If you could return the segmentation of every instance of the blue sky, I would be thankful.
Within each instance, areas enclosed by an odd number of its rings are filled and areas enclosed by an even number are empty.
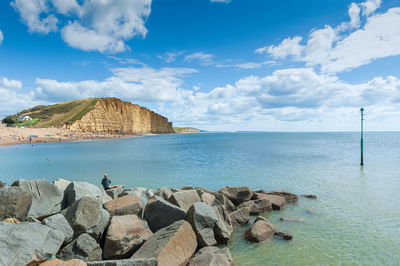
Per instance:
[[[104,97],[113,96],[148,107],[166,116],[177,126],[193,126],[208,130],[327,131],[354,131],[359,129],[359,107],[366,107],[367,130],[400,130],[400,55],[400,4],[393,0],[342,1],[338,0],[314,1],[218,0],[106,0],[102,1],[76,0],[15,0],[0,2],[0,117],[36,105],[89,97]]]

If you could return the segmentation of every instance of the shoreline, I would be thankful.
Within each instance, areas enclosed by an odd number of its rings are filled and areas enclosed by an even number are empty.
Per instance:
[[[142,134],[127,134],[105,133],[96,133],[74,132],[63,129],[55,128],[13,128],[0,125],[0,146],[9,146],[18,145],[50,143],[65,142],[90,141],[95,141],[109,139],[126,138],[159,135],[154,133]]]

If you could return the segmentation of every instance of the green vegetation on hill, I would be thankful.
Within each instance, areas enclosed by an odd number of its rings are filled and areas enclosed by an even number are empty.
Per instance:
[[[41,105],[25,110],[13,115],[9,116],[4,119],[10,123],[6,124],[14,124],[10,122],[13,122],[17,126],[42,127],[40,128],[49,127],[60,127],[66,124],[72,124],[76,121],[80,119],[86,114],[93,109],[98,99],[96,98],[87,98],[89,99],[78,100],[65,102],[57,104],[46,106]],[[26,115],[31,117],[33,119],[30,121],[18,122],[17,118],[21,116],[26,116]]]

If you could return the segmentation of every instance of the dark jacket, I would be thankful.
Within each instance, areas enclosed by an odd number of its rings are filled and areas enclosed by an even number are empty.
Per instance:
[[[101,184],[102,182],[103,187],[105,190],[109,189],[111,184],[111,180],[108,178],[103,178]]]

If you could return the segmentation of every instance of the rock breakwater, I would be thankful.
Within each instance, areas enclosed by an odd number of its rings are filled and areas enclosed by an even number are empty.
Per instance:
[[[283,209],[286,203],[293,204],[297,198],[294,194],[267,193],[263,191],[254,191],[248,187],[225,187],[217,192],[200,188],[186,187],[175,189],[163,187],[159,189],[133,188],[126,189],[121,185],[107,191],[86,182],[70,182],[66,180],[58,180],[51,182],[44,180],[22,180],[15,181],[12,185],[1,183],[0,190],[0,254],[0,265],[169,265],[233,265],[233,260],[228,248],[216,247],[229,243],[233,239],[234,227],[248,226],[252,214],[261,214],[269,211]],[[275,230],[275,226],[260,215],[245,232],[243,237],[252,242],[272,241],[274,236],[292,239],[287,235]]]

